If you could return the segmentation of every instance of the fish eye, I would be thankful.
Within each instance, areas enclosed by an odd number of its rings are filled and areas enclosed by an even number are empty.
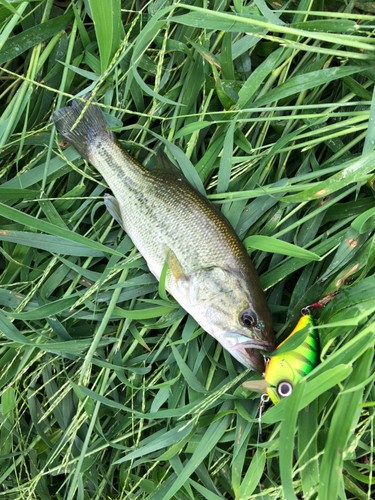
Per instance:
[[[278,384],[277,389],[279,396],[284,397],[290,396],[292,392],[293,388],[292,384],[289,382],[283,381]]]
[[[257,324],[257,317],[255,313],[249,310],[244,310],[240,315],[239,319],[242,326],[250,328],[251,327]]]

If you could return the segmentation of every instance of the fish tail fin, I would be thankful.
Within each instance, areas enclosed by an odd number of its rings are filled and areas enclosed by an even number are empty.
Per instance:
[[[101,110],[95,103],[91,103],[87,106],[87,102],[91,97],[90,93],[81,96],[82,101],[75,99],[70,106],[59,109],[52,114],[51,119],[58,131],[80,154],[84,158],[89,161],[90,157],[90,152],[98,139],[110,140],[112,142],[116,140],[114,134],[108,130],[105,118]]]

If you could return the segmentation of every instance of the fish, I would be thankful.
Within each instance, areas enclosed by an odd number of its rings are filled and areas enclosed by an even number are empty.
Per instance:
[[[289,352],[271,357],[268,363],[262,380],[245,382],[242,384],[245,389],[251,390],[256,392],[267,393],[272,402],[276,404],[286,397],[290,396],[296,383],[310,373],[319,363],[319,339],[317,331],[314,327],[312,316],[309,313],[300,318],[295,328],[292,332],[278,347],[282,346],[286,340],[290,338],[304,328],[310,327],[310,332],[302,343],[295,349]]]
[[[152,274],[159,280],[164,266],[167,266],[165,288],[205,331],[211,335],[236,359],[246,367],[256,371],[264,371],[264,358],[261,351],[271,352],[275,345],[271,314],[256,271],[245,248],[227,219],[208,199],[196,191],[165,153],[158,153],[153,170],[148,169],[132,158],[108,128],[104,115],[89,93],[78,99],[73,99],[72,105],[56,110],[51,117],[56,129],[78,152],[83,158],[96,168],[105,180],[114,195],[105,197],[105,203],[109,211],[120,224],[144,258]]]

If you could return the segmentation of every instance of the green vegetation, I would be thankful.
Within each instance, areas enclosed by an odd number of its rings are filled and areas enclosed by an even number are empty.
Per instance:
[[[76,0],[0,0],[0,305],[0,499],[124,499],[170,500],[269,499],[369,500],[374,497],[374,431],[375,253],[374,145],[375,141],[375,68],[375,3],[359,0],[197,1]],[[224,212],[251,253],[273,313],[277,337],[282,340],[295,327],[301,308],[340,288],[342,292],[321,311],[313,313],[320,336],[322,362],[280,404],[263,408],[261,436],[258,423],[259,395],[242,389],[241,382],[261,377],[242,368],[160,288],[131,242],[104,208],[104,180],[58,137],[49,119],[54,110],[66,104],[72,96],[91,90],[128,151],[147,166],[152,164],[156,149],[163,147],[187,175]]]

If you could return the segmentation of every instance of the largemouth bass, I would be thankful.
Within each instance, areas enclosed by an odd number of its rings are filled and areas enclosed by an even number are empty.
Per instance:
[[[107,200],[110,212],[121,214],[117,218],[126,232],[145,259],[152,274],[159,280],[164,264],[167,263],[166,289],[193,318],[243,365],[256,371],[264,371],[264,359],[260,349],[269,352],[275,348],[271,315],[255,269],[244,247],[229,223],[219,210],[192,187],[179,170],[163,155],[158,157],[155,168],[149,171],[126,152],[108,128],[103,114],[95,103],[84,103],[91,96],[87,95],[80,100],[74,100],[71,106],[56,110],[51,118],[60,134],[90,163],[101,173],[111,190],[116,200]]]

